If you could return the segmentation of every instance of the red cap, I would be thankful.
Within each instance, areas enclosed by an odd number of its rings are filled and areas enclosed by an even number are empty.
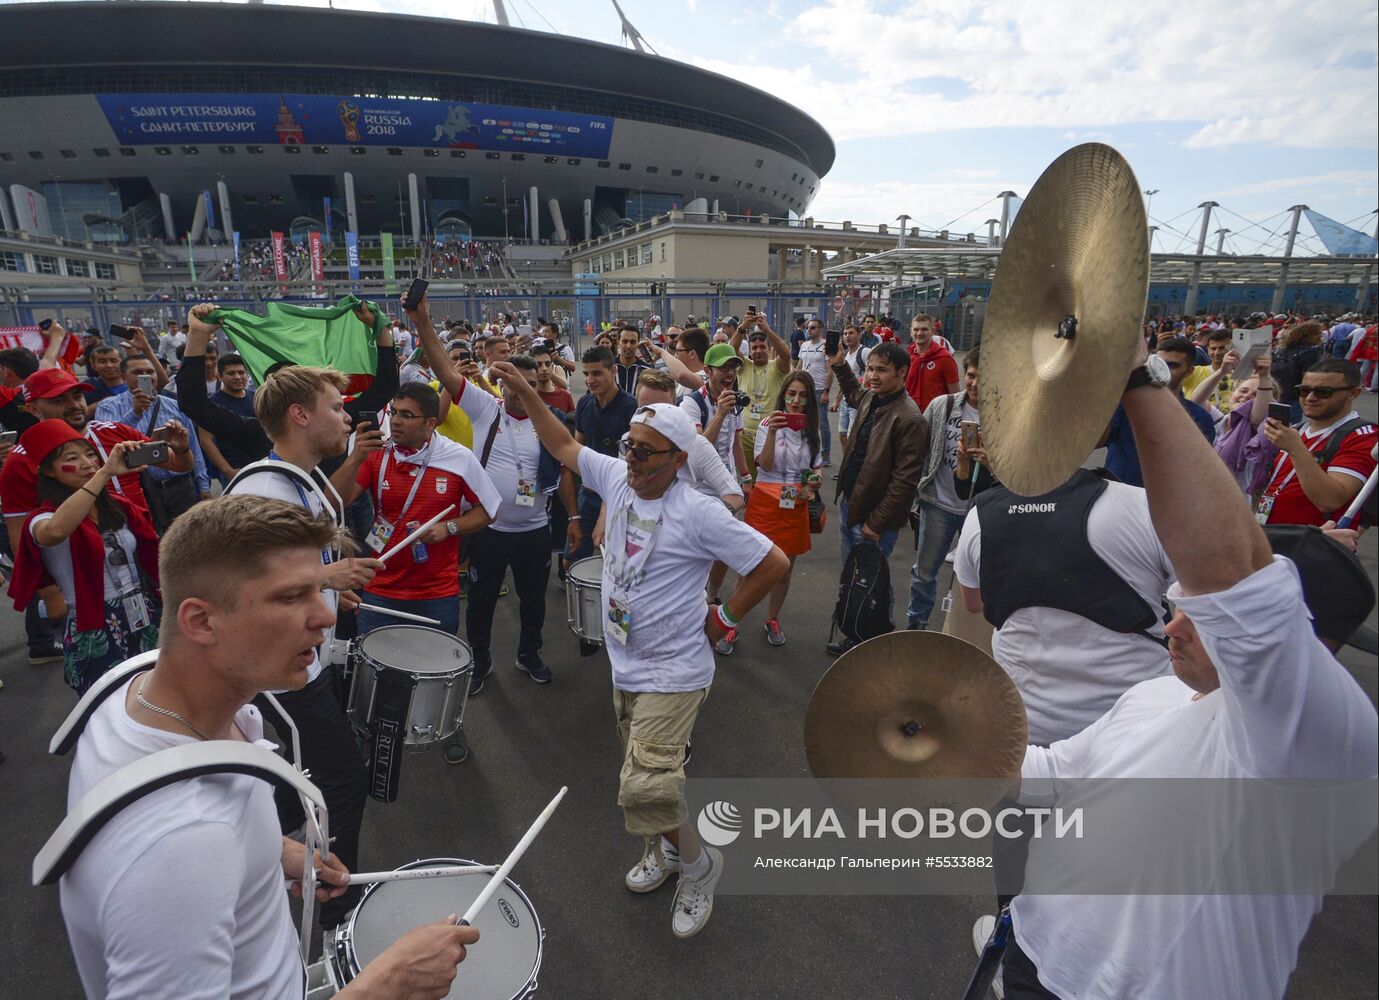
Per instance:
[[[35,466],[39,465],[55,450],[73,441],[86,441],[83,435],[61,419],[48,419],[40,422],[31,427],[20,436],[18,443]]]
[[[68,372],[59,368],[39,369],[25,380],[24,387],[26,402],[38,399],[46,399],[58,397],[75,388],[92,391],[94,387],[89,383],[77,381],[75,377]]]

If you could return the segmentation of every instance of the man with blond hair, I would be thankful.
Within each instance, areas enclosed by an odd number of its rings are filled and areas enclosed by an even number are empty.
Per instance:
[[[255,416],[273,445],[267,459],[245,466],[224,490],[228,494],[253,494],[296,504],[315,514],[328,514],[341,526],[344,506],[336,486],[316,467],[325,459],[345,453],[351,422],[342,402],[347,377],[333,369],[289,365],[269,375],[254,396]],[[349,868],[357,867],[358,841],[368,784],[364,762],[339,699],[335,668],[314,651],[305,687],[280,694],[278,699],[298,731],[303,759],[295,763],[310,771],[330,810],[336,850]],[[334,615],[338,594],[341,606],[351,610],[359,603],[352,590],[367,584],[384,564],[375,559],[345,558],[337,546],[319,551],[328,589],[323,594]],[[322,906],[322,925],[328,929],[341,922],[361,892],[356,888]],[[214,329],[204,320],[211,307],[198,305],[189,314],[194,336]],[[286,828],[295,828],[299,812],[295,800],[280,797],[280,808]],[[287,726],[266,703],[260,706],[287,743]],[[373,451],[382,445],[377,428],[361,436],[363,447]],[[353,470],[346,469],[339,478],[348,479]],[[329,653],[332,636],[322,646]]]
[[[61,905],[73,955],[87,997],[301,997],[304,977],[283,879],[302,879],[308,859],[302,844],[280,835],[268,783],[250,775],[213,774],[169,784],[125,805],[98,830],[61,880]],[[308,686],[316,646],[335,619],[327,589],[335,582],[318,554],[340,546],[339,530],[330,515],[309,513],[302,505],[244,495],[198,505],[173,524],[160,551],[160,580],[166,608],[157,662],[123,682],[89,714],[78,741],[68,788],[68,809],[115,771],[162,751],[203,741],[261,742],[263,718],[248,702],[259,692]],[[432,997],[446,993],[478,930],[454,925],[454,917],[410,929],[369,965],[338,996],[407,998]],[[310,859],[319,876],[318,901],[340,895],[349,871],[334,852],[328,860]]]

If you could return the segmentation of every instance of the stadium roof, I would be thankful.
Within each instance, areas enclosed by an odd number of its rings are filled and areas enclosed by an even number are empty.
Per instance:
[[[1379,264],[1375,257],[1310,257],[1228,256],[1156,253],[1152,255],[1150,281],[1157,283],[1190,283],[1196,266],[1201,264],[1198,279],[1202,285],[1241,284],[1270,284],[1278,281],[1282,267],[1287,264],[1289,283],[1322,284],[1359,284],[1366,273],[1374,281]],[[823,268],[823,279],[835,282],[886,282],[902,276],[974,280],[990,280],[995,273],[1001,251],[997,248],[913,248],[895,249]]]
[[[528,85],[570,89],[703,111],[777,136],[804,155],[808,165],[822,177],[836,158],[833,140],[817,121],[788,103],[744,83],[687,64],[610,45],[544,32],[473,22],[406,15],[276,5],[115,0],[111,2],[75,2],[0,4],[0,35],[17,41],[0,48],[0,97],[89,91],[104,67],[145,67],[179,71],[181,92],[197,92],[196,69],[235,67],[289,67],[299,71],[355,69],[362,79],[378,69],[412,77],[479,77]]]

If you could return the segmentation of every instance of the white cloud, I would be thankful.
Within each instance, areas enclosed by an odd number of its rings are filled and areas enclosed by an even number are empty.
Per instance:
[[[839,222],[847,220],[863,223],[891,222],[902,212],[912,215],[909,225],[928,230],[947,228],[952,232],[986,234],[986,219],[999,218],[1001,205],[994,192],[1009,189],[1022,193],[1027,188],[1011,183],[976,178],[969,180],[907,182],[903,181],[849,182],[825,179],[807,214],[821,221]]]
[[[753,67],[750,82],[810,111],[839,140],[937,132],[957,128],[1048,127],[1078,131],[1145,122],[1187,123],[1180,141],[1192,148],[1259,142],[1305,147],[1372,146],[1379,142],[1373,95],[1379,84],[1379,10],[1363,0],[1201,0],[1187,6],[1172,0],[1110,5],[1094,0],[1030,3],[1026,0],[908,0],[887,13],[876,0],[815,0],[785,26],[786,37],[797,46],[814,50],[792,68]],[[708,67],[728,74],[740,65],[726,62]]]
[[[1292,177],[1282,177],[1235,187],[1218,193],[1215,198],[1233,198],[1295,190],[1309,192],[1322,188],[1338,187],[1357,192],[1372,191],[1379,182],[1379,171],[1367,170],[1341,170],[1316,175]]]

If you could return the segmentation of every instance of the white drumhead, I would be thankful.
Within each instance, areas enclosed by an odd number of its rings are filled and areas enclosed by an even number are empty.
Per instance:
[[[475,1000],[515,1000],[526,995],[538,972],[541,959],[543,930],[527,897],[511,880],[505,880],[473,922],[482,935],[479,943],[469,947],[447,998]],[[443,919],[451,914],[463,914],[491,878],[489,873],[474,874],[373,884],[365,893],[349,922],[352,956],[361,970],[406,932],[419,925]],[[472,861],[446,858],[420,860],[403,868],[477,864]]]
[[[453,635],[429,627],[410,625],[389,625],[374,630],[356,641],[362,654],[372,661],[412,674],[445,674],[468,666],[473,658],[466,644]]]
[[[578,561],[571,565],[568,572],[568,576],[582,585],[600,586],[604,559],[602,555],[595,555]]]

